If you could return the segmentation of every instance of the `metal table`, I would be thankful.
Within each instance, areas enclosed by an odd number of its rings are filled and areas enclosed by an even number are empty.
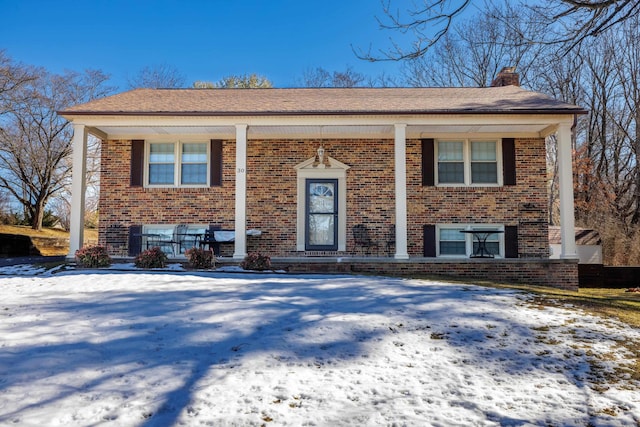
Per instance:
[[[495,255],[488,250],[486,246],[486,242],[489,236],[495,234],[504,233],[504,230],[494,229],[478,229],[474,230],[460,230],[461,233],[472,234],[478,243],[476,250],[471,254],[470,258],[494,258]]]

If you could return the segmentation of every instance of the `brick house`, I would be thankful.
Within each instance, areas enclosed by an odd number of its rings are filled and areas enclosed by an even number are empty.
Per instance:
[[[133,256],[159,236],[170,242],[179,226],[182,235],[192,236],[191,246],[206,229],[233,230],[234,243],[222,246],[222,255],[237,260],[254,251],[271,255],[273,262],[293,270],[320,271],[324,270],[427,273],[514,280],[572,288],[577,286],[577,261],[574,228],[571,158],[572,125],[582,109],[518,87],[513,69],[504,69],[490,88],[159,89],[138,89],[75,106],[59,113],[74,124],[74,163],[70,258],[81,245],[84,210],[86,140],[89,132],[102,140],[99,240],[115,256]],[[549,260],[545,137],[555,133],[558,140],[562,250],[559,259]],[[472,258],[478,249],[478,231],[491,230],[483,243],[492,257]],[[179,245],[166,245],[170,256],[181,258],[189,237]],[[371,243],[361,242],[353,228],[365,224]]]

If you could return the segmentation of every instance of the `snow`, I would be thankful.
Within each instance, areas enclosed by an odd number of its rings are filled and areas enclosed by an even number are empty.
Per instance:
[[[103,270],[48,270],[24,266],[0,268],[0,425],[39,426],[404,426],[637,426],[640,422],[640,383],[616,377],[616,369],[633,362],[625,344],[640,342],[640,331],[615,321],[588,315],[570,306],[553,307],[537,305],[531,293],[433,281],[368,276],[257,274],[231,272],[141,271],[122,265]]]

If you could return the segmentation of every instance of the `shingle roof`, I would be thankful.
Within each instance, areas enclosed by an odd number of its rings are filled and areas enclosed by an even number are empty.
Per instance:
[[[137,89],[71,107],[59,113],[66,115],[278,115],[345,114],[427,114],[452,113],[584,113],[583,109],[577,106],[561,102],[542,94],[525,90],[516,86],[482,88],[313,88],[269,89]]]
[[[575,237],[577,245],[601,245],[602,243],[601,238],[599,234],[596,230],[579,228],[575,227]],[[559,226],[549,226],[549,244],[561,244],[561,230]]]

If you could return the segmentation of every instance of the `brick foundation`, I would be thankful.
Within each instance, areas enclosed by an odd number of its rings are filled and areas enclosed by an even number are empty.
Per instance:
[[[439,276],[469,279],[477,279],[508,283],[509,282],[529,285],[546,286],[570,290],[578,290],[578,265],[577,260],[527,260],[523,259],[503,260],[479,260],[475,259],[451,260],[414,259],[408,260],[399,260],[375,258],[375,260],[358,259],[326,260],[315,258],[298,262],[294,259],[273,259],[272,264],[275,269],[283,269],[290,272],[307,273],[356,273],[418,276]]]

